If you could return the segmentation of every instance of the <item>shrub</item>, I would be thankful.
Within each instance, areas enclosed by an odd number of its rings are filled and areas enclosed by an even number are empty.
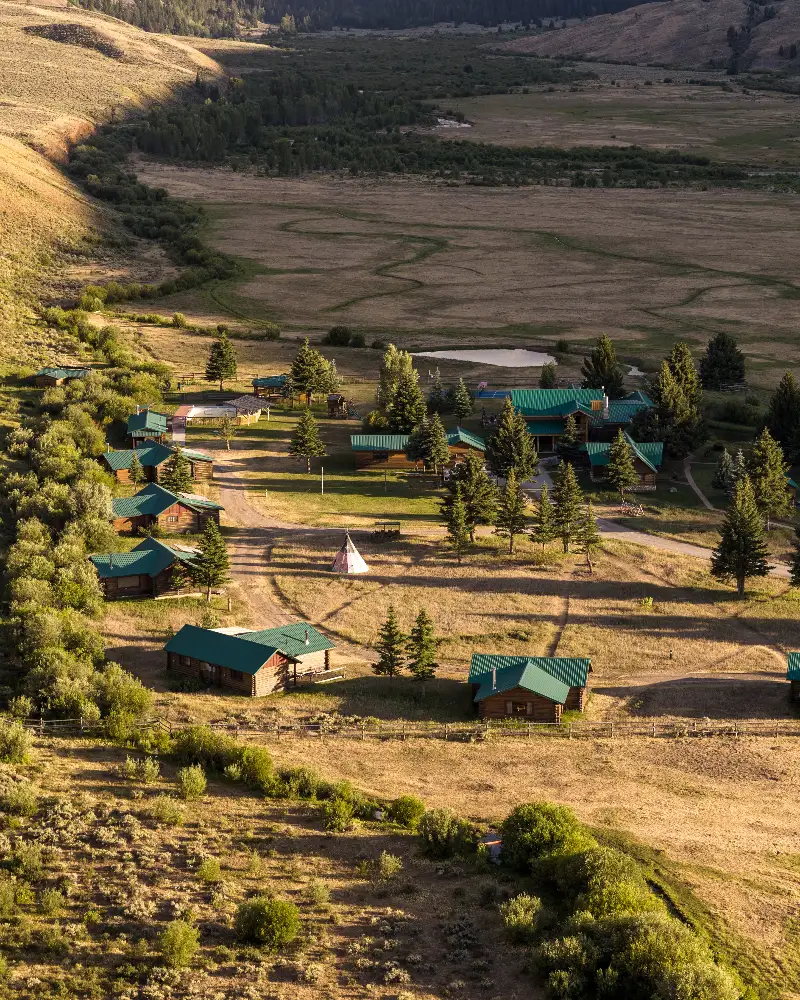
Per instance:
[[[206,857],[198,867],[197,872],[198,878],[209,884],[219,884],[223,879],[219,860],[213,857]]]
[[[593,839],[586,833],[573,812],[568,808],[544,802],[535,802],[517,806],[502,823],[502,861],[519,870],[527,870],[532,862],[552,854],[570,854],[595,846]]]
[[[237,762],[241,769],[242,780],[252,787],[264,790],[268,788],[273,776],[273,762],[270,754],[265,748],[251,747],[241,751]]]
[[[182,968],[188,966],[199,948],[199,933],[197,929],[185,920],[174,920],[168,924],[160,936],[158,943],[158,949],[166,966],[170,968]]]
[[[323,825],[325,829],[331,832],[345,832],[353,826],[355,811],[353,802],[336,794],[335,796],[324,802],[322,810]]]
[[[392,821],[415,832],[425,812],[425,804],[418,798],[411,795],[404,795],[391,802],[388,812]]]
[[[352,331],[346,326],[339,325],[331,328],[322,340],[324,344],[336,346],[349,346],[353,335]]]
[[[575,910],[588,913],[597,918],[621,914],[663,909],[663,904],[651,891],[638,864],[629,856],[612,848],[598,846],[577,854],[565,857],[560,862],[554,875],[554,880],[562,896]]]
[[[28,844],[22,843],[16,846],[11,857],[11,869],[23,879],[31,882],[36,881],[44,875],[44,864],[42,848],[39,844],[32,843]]]
[[[185,328],[187,324],[186,316],[179,312],[173,314],[171,321],[172,326],[178,328]]]
[[[41,913],[48,916],[57,916],[62,910],[65,902],[63,894],[59,890],[52,888],[43,889],[39,895],[38,904],[38,908]]]
[[[536,934],[539,916],[541,909],[541,900],[537,897],[522,893],[500,905],[500,913],[506,933],[510,940],[516,943],[532,943]]]
[[[563,354],[568,354],[570,351],[570,342],[565,339],[559,339],[556,343],[556,352]]]
[[[382,851],[377,860],[375,867],[376,878],[381,881],[390,881],[398,876],[403,871],[403,864],[402,859],[386,851]]]
[[[354,348],[366,348],[366,342],[364,334],[360,332],[355,332],[352,336],[350,340],[350,346]]]
[[[147,757],[139,763],[137,771],[139,780],[146,784],[151,784],[156,783],[160,775],[160,766],[158,760],[153,757]]]
[[[307,885],[303,892],[304,899],[311,904],[319,907],[326,906],[330,901],[330,891],[326,883],[318,879],[312,879]]]
[[[301,766],[294,768],[280,770],[279,775],[283,788],[286,797],[295,797],[307,799],[312,799],[316,797],[321,784],[321,780],[318,774],[310,768]]]
[[[296,906],[288,901],[277,899],[264,895],[259,895],[240,904],[235,917],[235,932],[240,941],[257,945],[276,952],[295,939],[300,929],[299,915]]]
[[[7,918],[13,915],[16,909],[16,886],[7,876],[0,878],[0,917]]]
[[[9,789],[3,797],[2,803],[4,810],[15,815],[24,816],[31,816],[36,812],[38,805],[38,794],[34,785],[29,782],[22,782]]]
[[[10,699],[8,706],[9,712],[12,717],[19,720],[24,720],[28,718],[33,714],[34,708],[34,704],[33,699],[26,695],[20,695]]]
[[[425,812],[418,825],[418,832],[426,852],[433,857],[445,858],[473,851],[476,841],[476,833],[474,827],[451,810],[447,809],[433,809]]]
[[[173,752],[180,763],[201,765],[205,769],[210,769],[222,772],[229,763],[239,762],[242,752],[233,738],[223,733],[216,732],[205,726],[191,726],[176,733],[173,738]]]
[[[180,793],[183,798],[187,800],[194,800],[202,798],[206,791],[207,783],[204,771],[199,765],[193,765],[180,769],[177,773],[177,781]]]
[[[19,722],[15,721],[0,720],[0,761],[11,763],[18,763],[23,764],[29,762],[32,744],[32,735]]]
[[[185,816],[182,806],[172,796],[162,794],[155,797],[149,804],[147,808],[147,813],[152,820],[159,825],[172,826],[179,826],[183,824]]]

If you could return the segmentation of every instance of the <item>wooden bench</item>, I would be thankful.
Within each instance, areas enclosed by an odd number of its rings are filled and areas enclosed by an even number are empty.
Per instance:
[[[375,529],[373,535],[376,540],[381,540],[400,535],[401,531],[401,522],[397,521],[379,521],[375,523]]]

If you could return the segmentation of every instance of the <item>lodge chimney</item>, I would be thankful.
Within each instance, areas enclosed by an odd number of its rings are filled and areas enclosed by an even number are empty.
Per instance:
[[[609,399],[608,395],[604,393],[603,400],[603,419],[607,421],[609,417]]]

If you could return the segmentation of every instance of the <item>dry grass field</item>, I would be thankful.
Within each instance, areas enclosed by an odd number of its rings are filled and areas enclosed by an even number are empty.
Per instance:
[[[207,207],[213,219],[207,237],[217,246],[249,263],[252,274],[241,282],[183,296],[163,304],[202,317],[232,316],[253,321],[275,319],[291,332],[317,334],[341,322],[419,349],[467,343],[471,346],[551,344],[560,336],[585,346],[605,330],[617,341],[623,358],[653,371],[659,356],[675,339],[686,339],[698,349],[718,329],[735,332],[750,360],[750,382],[761,387],[773,386],[786,367],[798,362],[794,300],[800,292],[795,282],[796,198],[761,193],[682,191],[588,190],[554,188],[502,189],[449,188],[415,181],[322,179],[270,180],[223,171],[189,170],[158,164],[141,164],[142,178]],[[491,370],[496,385],[503,370]]]

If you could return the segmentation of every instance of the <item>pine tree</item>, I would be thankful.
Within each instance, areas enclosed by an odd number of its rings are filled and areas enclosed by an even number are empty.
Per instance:
[[[723,580],[732,578],[736,581],[739,598],[744,596],[746,579],[750,577],[762,577],[768,575],[767,548],[764,539],[764,528],[763,519],[756,504],[752,484],[748,475],[736,484],[732,503],[726,513],[725,521],[720,528],[720,541],[712,556],[712,575]]]
[[[409,662],[409,670],[414,679],[421,682],[423,697],[425,693],[425,683],[434,677],[439,665],[436,661],[436,654],[438,643],[435,633],[433,622],[424,609],[421,609],[411,630],[407,644],[407,651]]]
[[[693,359],[688,345],[684,342],[679,342],[673,348],[667,360],[671,371],[690,407],[699,408],[702,396],[702,388],[698,372]]]
[[[313,412],[309,409],[305,409],[302,413],[288,448],[289,454],[298,458],[304,458],[307,463],[307,472],[311,473],[311,459],[324,456],[326,452],[326,447],[321,438]]]
[[[474,403],[472,395],[466,386],[462,378],[460,378],[454,393],[454,402],[453,411],[458,421],[458,426],[460,427],[464,419],[472,413],[474,408]]]
[[[129,480],[135,486],[140,484],[145,481],[146,478],[143,467],[137,455],[135,450],[134,450],[129,468],[128,470]]]
[[[574,464],[577,460],[580,452],[581,442],[579,438],[577,424],[573,414],[569,414],[566,418],[564,425],[563,431],[558,438],[556,447],[559,455],[563,461],[567,461]]]
[[[291,367],[289,381],[293,395],[303,393],[306,398],[306,403],[309,407],[314,393],[330,393],[338,391],[339,382],[335,364],[327,361],[319,351],[309,346],[308,337],[298,350]]]
[[[584,377],[583,388],[603,389],[610,399],[618,399],[625,395],[622,370],[617,360],[613,343],[607,335],[603,334],[598,340],[596,346],[580,368]]]
[[[705,437],[706,429],[698,407],[692,404],[685,394],[681,382],[672,370],[669,360],[664,359],[659,374],[651,387],[654,403],[654,409],[643,410],[636,414],[631,426],[630,434],[633,439],[639,441],[663,441],[667,452],[671,457],[682,458],[689,454]]]
[[[433,383],[429,392],[428,399],[428,409],[430,413],[439,413],[444,412],[445,400],[445,392],[443,386],[440,372],[438,366],[434,374]]]
[[[211,601],[211,588],[221,586],[228,581],[229,560],[224,541],[214,520],[210,517],[206,522],[198,545],[199,553],[192,562],[189,571],[193,580],[198,584],[206,588],[206,600]]]
[[[537,512],[535,526],[531,534],[532,540],[541,545],[543,549],[556,538],[555,509],[549,498],[547,486],[543,485],[541,491]]]
[[[515,409],[510,399],[506,397],[497,427],[487,440],[485,455],[486,463],[495,475],[504,478],[513,470],[518,480],[523,483],[536,473],[538,462],[534,439],[529,432],[524,417]]]
[[[390,679],[402,672],[406,662],[406,650],[408,638],[400,629],[393,606],[389,606],[386,620],[380,629],[378,641],[375,648],[379,654],[379,659],[373,666],[373,672],[378,675],[388,676]]]
[[[747,462],[743,451],[740,447],[737,452],[732,464],[728,490],[728,496],[733,497],[737,485],[748,475]]]
[[[428,447],[430,431],[430,418],[426,415],[410,434],[406,446],[406,456],[410,461],[428,464]]]
[[[414,369],[402,373],[398,380],[391,403],[388,408],[387,413],[389,428],[394,434],[411,434],[414,429],[425,418],[427,410],[424,398],[419,385],[419,373]]]
[[[639,476],[635,468],[633,451],[620,428],[610,448],[607,469],[607,479],[619,493],[624,502],[624,491],[639,485]]]
[[[384,354],[379,375],[379,384],[376,393],[376,402],[379,410],[388,416],[401,376],[410,374],[413,368],[411,355],[406,351],[399,351],[394,344],[390,344]]]
[[[449,515],[449,509],[459,488],[465,509],[470,542],[474,543],[474,532],[477,525],[486,525],[494,523],[498,500],[498,491],[496,486],[490,479],[486,471],[483,456],[474,451],[469,451],[462,462],[455,466],[447,483],[448,492],[442,501],[442,514],[446,519]]]
[[[450,459],[449,445],[446,433],[439,414],[435,413],[429,420],[427,446],[428,461],[436,473],[448,463]]]
[[[211,345],[205,373],[206,381],[219,381],[219,387],[221,392],[225,380],[235,379],[237,372],[237,362],[235,350],[226,333],[223,332]]]
[[[559,468],[554,487],[554,499],[556,506],[554,519],[556,535],[561,539],[564,553],[568,553],[571,541],[579,541],[583,517],[583,511],[585,503],[583,494],[576,477],[573,467],[570,463],[562,462]]]
[[[766,418],[766,425],[775,440],[781,444],[788,459],[793,462],[800,458],[800,388],[791,372],[786,372],[771,397]]]
[[[177,448],[167,461],[163,465],[159,480],[160,485],[174,493],[181,493],[190,492],[193,481],[191,464],[184,454],[182,448]]]
[[[457,560],[460,566],[462,559],[462,555],[470,541],[470,528],[467,518],[467,511],[460,484],[448,508],[442,509],[447,529],[449,543],[457,555]]]
[[[236,421],[227,413],[222,416],[217,432],[224,442],[226,446],[226,450],[230,450],[230,443],[236,434],[237,428]]]
[[[526,516],[528,503],[526,496],[516,478],[515,474],[512,469],[508,475],[504,488],[501,493],[495,521],[496,533],[501,536],[509,538],[509,555],[513,554],[515,536],[525,531],[527,520]]]
[[[551,389],[556,387],[556,362],[549,362],[542,367],[539,380],[539,387],[543,389]]]
[[[770,527],[770,519],[791,516],[794,504],[789,488],[788,479],[789,468],[780,445],[775,441],[768,429],[764,429],[755,441],[748,464],[748,469],[757,506],[766,521],[767,531]]]
[[[725,491],[726,493],[730,490],[733,476],[733,460],[727,449],[724,449],[717,464],[712,482],[712,488]]]
[[[700,363],[700,376],[703,387],[707,389],[722,389],[729,385],[743,382],[745,377],[745,359],[738,347],[734,338],[728,333],[720,332],[708,343],[705,354]]]
[[[589,574],[593,573],[592,555],[601,547],[602,540],[594,513],[591,499],[587,502],[586,515],[581,526],[579,538],[580,550],[586,555]]]

